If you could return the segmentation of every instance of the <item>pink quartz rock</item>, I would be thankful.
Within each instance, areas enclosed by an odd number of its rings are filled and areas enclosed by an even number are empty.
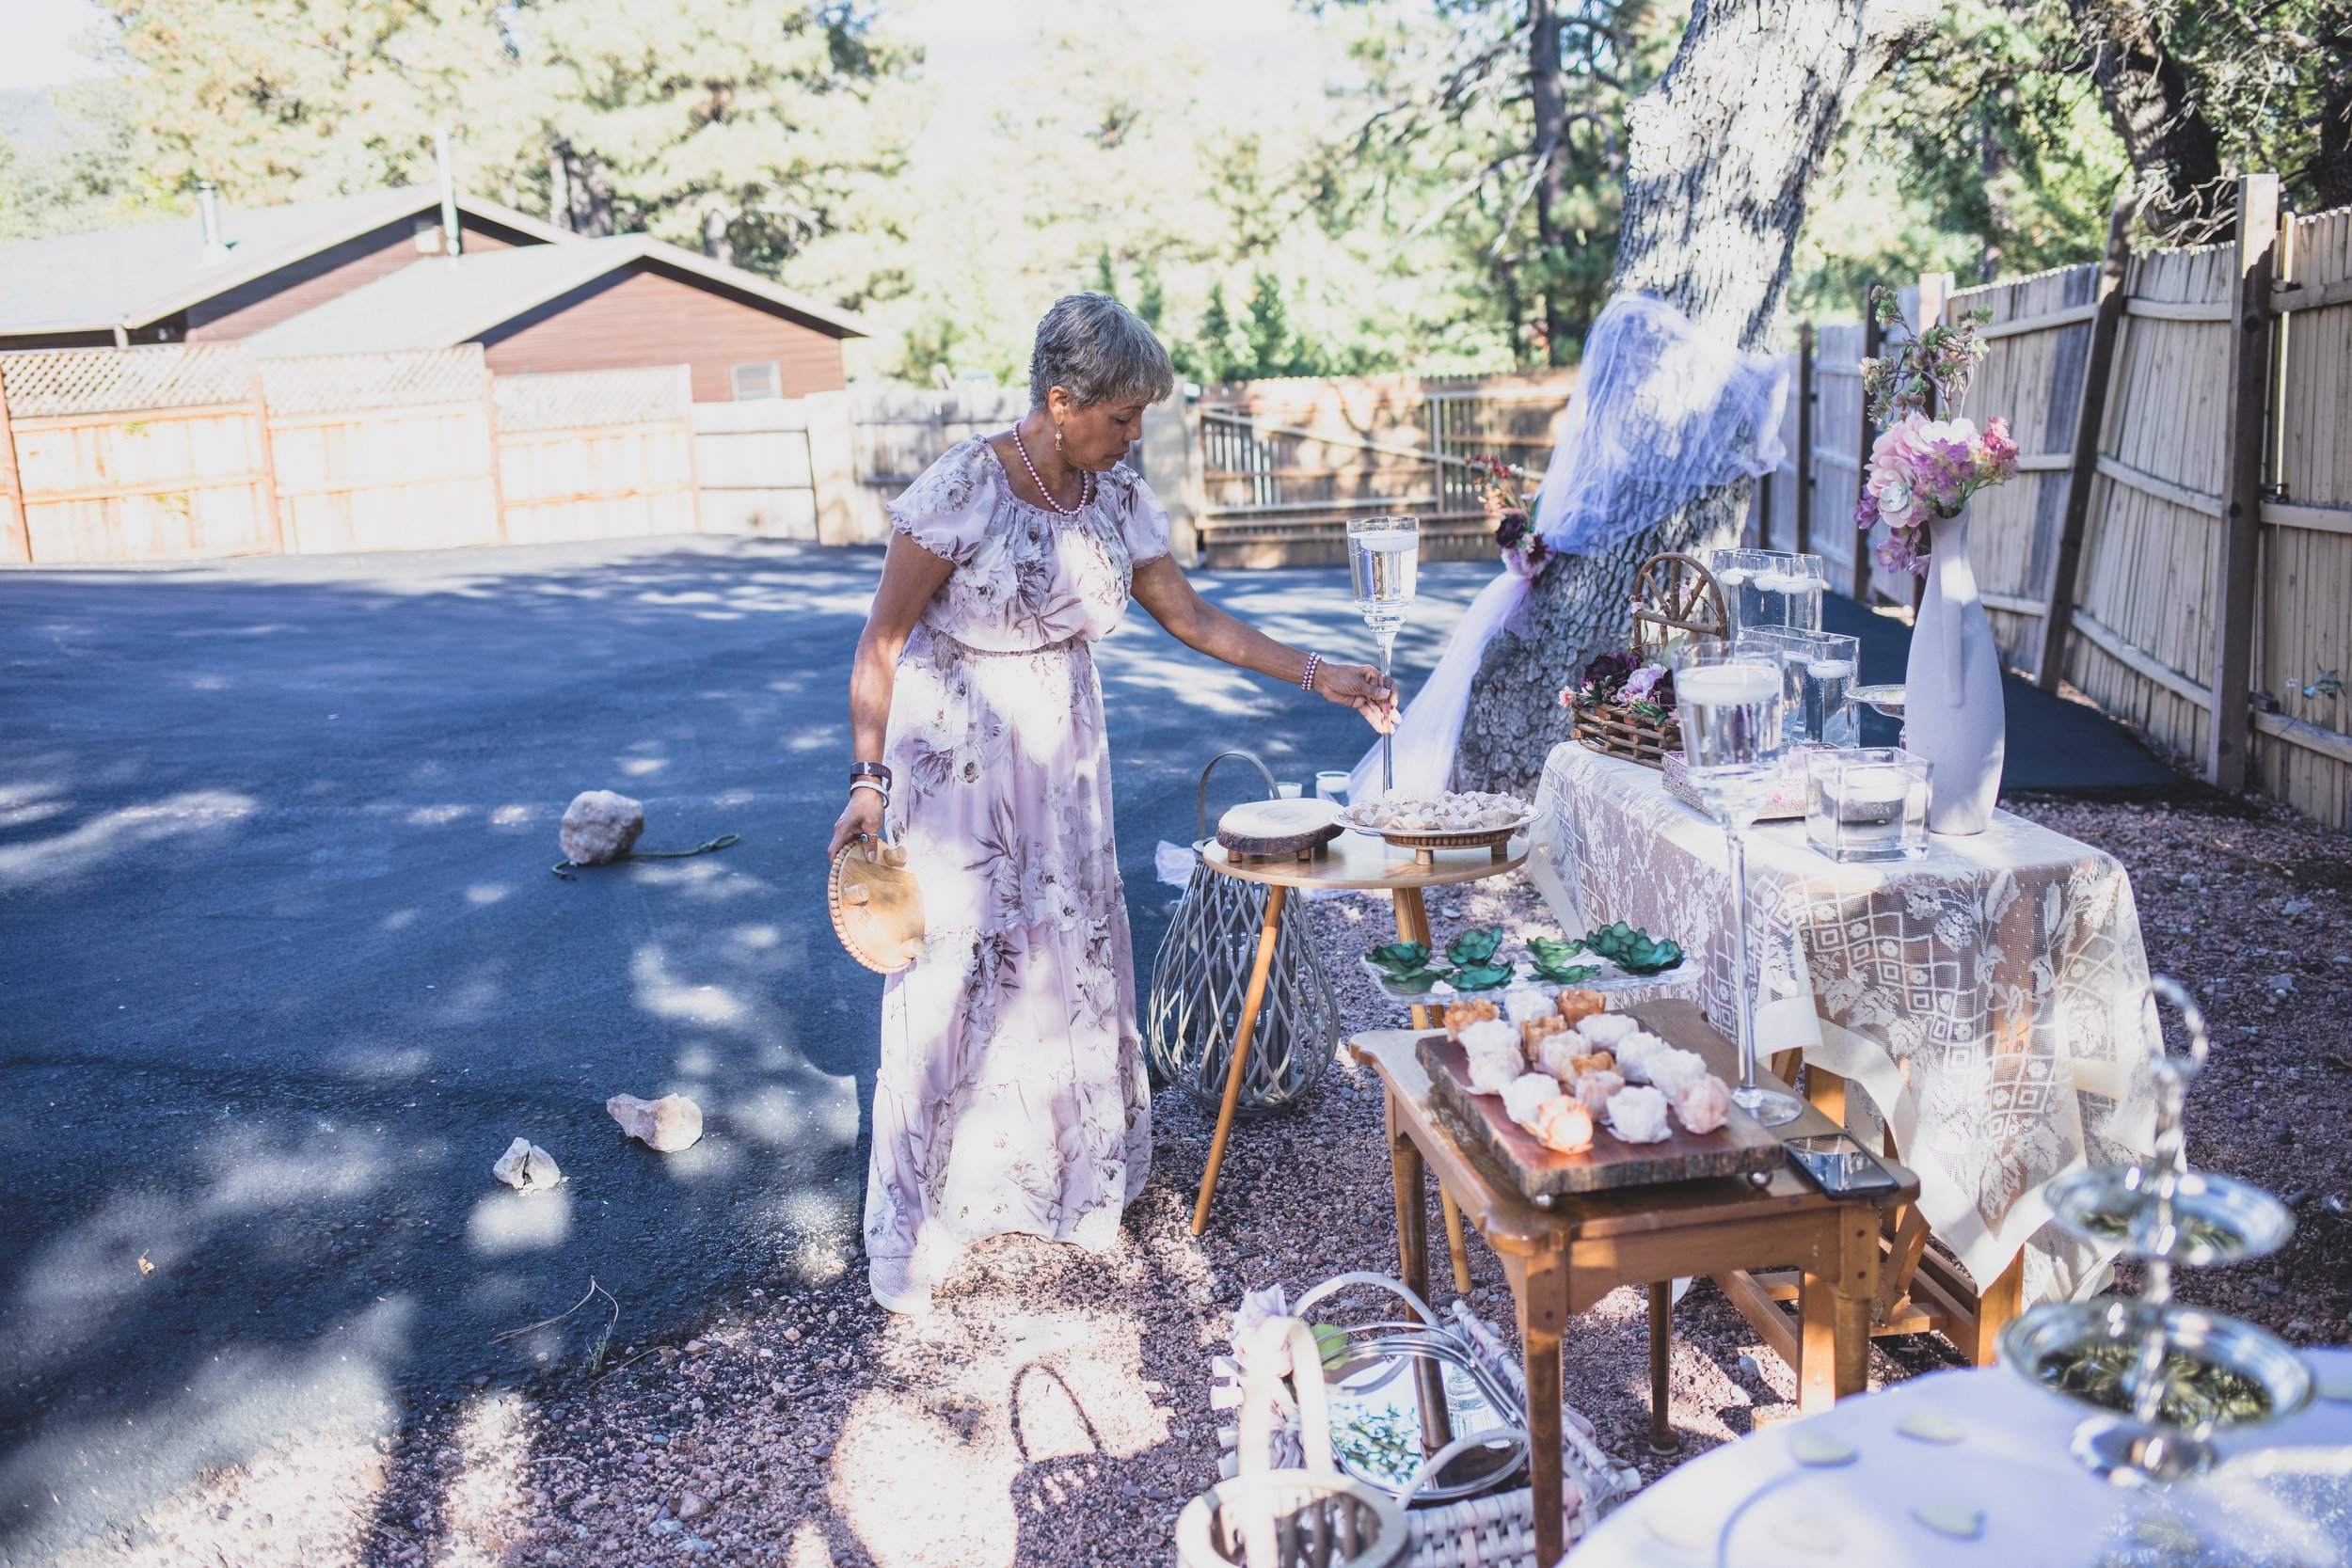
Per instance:
[[[1687,1130],[1694,1133],[1708,1133],[1718,1130],[1725,1124],[1732,1102],[1730,1088],[1720,1077],[1708,1074],[1685,1085],[1676,1101],[1675,1110]]]
[[[1625,1081],[1619,1074],[1610,1071],[1592,1071],[1581,1075],[1575,1080],[1574,1092],[1577,1100],[1597,1120],[1602,1117],[1611,1098],[1625,1086]]]
[[[589,790],[578,794],[566,808],[560,827],[559,843],[565,859],[579,865],[605,864],[626,856],[646,826],[641,802],[608,790]]]
[[[660,1152],[676,1152],[691,1147],[700,1138],[703,1129],[702,1114],[696,1102],[683,1095],[672,1094],[654,1101],[621,1093],[607,1100],[607,1110],[626,1133]]]

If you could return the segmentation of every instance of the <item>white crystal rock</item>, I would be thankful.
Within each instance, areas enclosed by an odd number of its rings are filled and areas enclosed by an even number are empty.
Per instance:
[[[1628,1037],[1639,1031],[1639,1024],[1629,1015],[1602,1012],[1585,1017],[1577,1023],[1576,1028],[1597,1049],[1613,1049]]]
[[[1663,1141],[1672,1134],[1668,1122],[1668,1102],[1665,1096],[1654,1088],[1629,1086],[1620,1090],[1609,1099],[1607,1105],[1609,1130],[1621,1140],[1629,1143],[1650,1143]]]
[[[560,848],[567,860],[579,865],[605,864],[626,856],[643,832],[645,823],[643,806],[638,800],[606,790],[587,790],[577,795],[565,809],[559,834]]]
[[[660,1152],[675,1152],[688,1148],[700,1139],[703,1129],[703,1116],[695,1101],[674,1092],[655,1101],[626,1094],[614,1095],[606,1103],[608,1112],[626,1133]]]
[[[553,1189],[562,1180],[562,1174],[555,1161],[547,1151],[519,1135],[492,1165],[492,1173],[498,1180],[525,1193]]]
[[[1562,1093],[1557,1080],[1547,1072],[1522,1074],[1505,1085],[1502,1095],[1506,1115],[1515,1122],[1524,1127],[1534,1127],[1538,1108]]]

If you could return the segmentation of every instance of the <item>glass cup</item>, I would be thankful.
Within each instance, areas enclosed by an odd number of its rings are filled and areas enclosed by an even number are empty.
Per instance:
[[[1416,593],[1420,519],[1404,515],[1351,518],[1347,524],[1347,541],[1355,603],[1375,639],[1382,676],[1391,674],[1395,639],[1406,618]],[[1393,790],[1393,734],[1382,736],[1382,783],[1384,792]]]
[[[1690,783],[1725,832],[1732,905],[1733,982],[1740,1080],[1732,1100],[1763,1126],[1774,1126],[1795,1119],[1804,1107],[1794,1097],[1762,1087],[1757,1082],[1744,855],[1746,832],[1780,778],[1785,749],[1783,673],[1778,660],[1766,651],[1709,641],[1678,649],[1675,657],[1675,691]]]
[[[1351,774],[1344,770],[1319,770],[1314,777],[1316,798],[1345,805]]]
[[[1765,627],[1820,628],[1827,573],[1822,556],[1767,550],[1720,549],[1710,552],[1708,564],[1723,594],[1732,639],[1748,630]]]
[[[1897,748],[1853,748],[1816,751],[1807,759],[1806,840],[1815,850],[1837,862],[1883,862],[1915,858],[1926,854],[1930,779],[1929,761]]]
[[[1855,683],[1860,650],[1857,637],[1785,627],[1769,627],[1747,631],[1737,644],[1775,659],[1783,670],[1786,708],[1784,730],[1789,743],[1851,748],[1860,745],[1859,719],[1847,695]]]

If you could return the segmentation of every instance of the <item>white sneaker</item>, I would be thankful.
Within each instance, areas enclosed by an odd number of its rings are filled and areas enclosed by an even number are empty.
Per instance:
[[[928,1281],[921,1277],[909,1259],[869,1258],[869,1292],[876,1303],[890,1312],[913,1316],[928,1313],[931,1306],[931,1291]]]

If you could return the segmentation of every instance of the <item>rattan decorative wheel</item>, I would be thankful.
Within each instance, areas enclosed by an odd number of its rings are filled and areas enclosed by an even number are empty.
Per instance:
[[[1692,556],[1667,551],[1648,559],[1638,573],[1632,601],[1632,639],[1634,655],[1643,662],[1665,662],[1677,638],[1723,638],[1728,635],[1728,618],[1721,589],[1709,570]],[[1671,716],[1659,722],[1616,704],[1577,704],[1572,710],[1571,734],[1579,742],[1604,754],[1622,757],[1653,768],[1661,768],[1663,753],[1682,749],[1678,721]]]

